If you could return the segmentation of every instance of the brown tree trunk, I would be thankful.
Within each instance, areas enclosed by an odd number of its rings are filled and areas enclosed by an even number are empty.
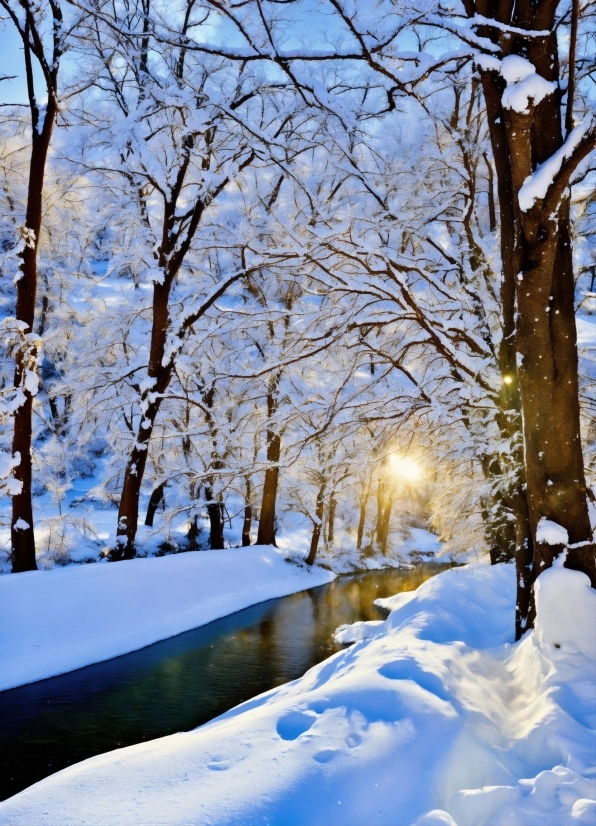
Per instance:
[[[362,545],[366,520],[367,505],[370,496],[371,480],[370,476],[360,498],[359,519],[357,534],[357,549],[360,550]]]
[[[306,559],[306,564],[310,566],[314,564],[316,557],[322,528],[322,524],[324,512],[324,499],[326,483],[324,480],[320,486],[317,498],[315,513],[315,518],[309,553]]]
[[[276,546],[275,528],[276,502],[279,477],[279,463],[281,452],[281,437],[270,424],[266,432],[267,446],[267,460],[270,465],[266,470],[265,474],[257,539],[256,545],[271,545]],[[278,374],[270,379],[267,395],[268,418],[270,422],[277,410],[277,390],[282,375]]]
[[[247,547],[251,545],[252,508],[251,499],[252,492],[250,479],[246,476],[245,483],[246,487],[245,494],[245,498],[244,517],[242,531],[242,546]]]
[[[191,519],[190,525],[186,535],[188,546],[187,545],[189,551],[195,551],[199,550],[198,536],[200,535],[201,529],[198,523],[198,515],[194,514]]]
[[[265,544],[276,546],[275,526],[276,502],[279,474],[279,467],[275,466],[267,469],[265,475],[258,531],[256,544],[260,545]],[[278,436],[274,436],[268,448],[268,459],[271,461],[279,461],[280,449],[280,440]]]
[[[542,225],[535,241],[525,238],[523,280],[518,291],[519,312],[517,330],[518,349],[523,359],[519,372],[523,411],[529,519],[534,538],[541,517],[545,517],[567,529],[570,545],[566,565],[586,573],[596,588],[595,554],[589,518],[580,431],[577,345],[574,303],[574,285],[568,215],[569,204],[567,200],[560,209],[559,219],[555,226]],[[552,564],[555,548],[547,543],[534,542],[534,569],[536,575]]]
[[[328,513],[327,524],[327,542],[330,546],[334,541],[334,533],[336,510],[336,500],[334,495],[332,494],[329,499]]]
[[[213,490],[209,487],[205,487],[205,493],[207,504],[207,508],[210,524],[210,546],[211,550],[217,550],[224,549],[225,545],[224,538],[224,521],[223,506],[221,501],[213,499]]]
[[[19,455],[20,461],[13,471],[14,478],[21,483],[21,491],[12,497],[11,540],[12,550],[12,569],[14,573],[37,569],[35,554],[35,543],[32,504],[32,419],[33,397],[25,385],[26,370],[36,371],[37,349],[34,344],[23,339],[17,350],[13,385],[24,393],[24,402],[15,410],[12,449],[13,456]],[[36,295],[38,278],[37,269],[37,259],[42,219],[42,204],[47,156],[53,131],[57,108],[55,96],[50,92],[41,132],[36,129],[38,123],[34,122],[29,174],[25,231],[25,247],[21,253],[20,274],[17,285],[16,319],[26,325],[25,335],[31,334],[34,328]]]
[[[569,198],[565,191],[573,166],[565,178],[555,179],[543,199],[535,200],[533,205],[519,204],[518,195],[527,177],[562,146],[560,98],[551,93],[536,107],[532,102],[523,113],[507,108],[504,113],[511,164],[516,219],[520,228],[521,267],[516,282],[517,315],[516,344],[520,362],[518,373],[523,416],[528,512],[534,544],[534,577],[550,565],[559,548],[537,540],[536,532],[542,516],[565,528],[569,537],[569,550],[566,565],[584,572],[596,588],[596,566],[592,533],[589,520],[580,429],[577,340],[576,334]],[[544,79],[558,83],[559,73],[556,32],[546,37],[532,39],[528,57]],[[554,26],[554,20],[549,20],[546,29]],[[587,144],[581,151],[590,151]]]
[[[560,548],[535,542],[538,522],[543,515],[566,528],[572,544],[581,543],[578,548],[570,548],[566,565],[585,571],[596,586],[594,552],[588,517],[579,424],[577,360],[572,262],[568,200],[560,195],[560,203],[537,203],[531,210],[521,211],[517,195],[527,177],[562,145],[560,101],[555,91],[536,106],[530,101],[524,112],[502,108],[505,80],[494,72],[481,72],[497,178],[501,224],[503,335],[501,370],[513,398],[503,399],[502,414],[523,411],[524,476],[519,478],[515,489],[517,594],[516,637],[534,624],[533,582]],[[554,18],[557,3],[514,7],[503,0],[493,16],[501,22],[530,29],[553,30],[548,36],[504,41],[500,32],[489,27],[478,31],[511,52],[526,55],[542,77],[559,85],[559,68]],[[466,6],[469,16],[478,12],[476,4],[469,0]],[[521,363],[518,370],[513,359],[517,350]]]
[[[153,283],[153,319],[149,362],[147,377],[153,380],[152,386],[141,394],[141,407],[142,413],[136,440],[127,463],[119,506],[116,545],[111,554],[113,560],[133,558],[135,552],[134,544],[138,525],[139,501],[141,487],[147,459],[147,454],[152,431],[161,401],[160,395],[167,389],[171,378],[171,365],[163,366],[163,362],[169,319],[168,305],[171,280],[167,277],[162,284]]]
[[[377,544],[384,555],[387,551],[388,536],[390,523],[390,519],[393,502],[393,498],[390,485],[380,479],[377,491],[377,517],[376,534]]]
[[[164,493],[165,489],[165,482],[163,482],[153,490],[151,494],[148,506],[145,521],[145,526],[153,527],[155,514],[160,504],[165,501]]]

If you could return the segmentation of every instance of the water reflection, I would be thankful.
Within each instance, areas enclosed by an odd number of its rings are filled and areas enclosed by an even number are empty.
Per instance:
[[[124,656],[48,680],[0,693],[0,800],[58,770],[86,758],[119,747],[194,728],[255,695],[297,677],[339,649],[332,636],[339,624],[382,618],[384,614],[373,605],[374,599],[413,589],[448,565],[418,565],[414,571],[386,570],[339,578],[326,586],[257,605],[205,626]]]

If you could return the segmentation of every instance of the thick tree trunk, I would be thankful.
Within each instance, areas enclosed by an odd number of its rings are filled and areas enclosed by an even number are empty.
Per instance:
[[[589,519],[580,430],[577,345],[574,303],[574,285],[568,217],[568,201],[561,207],[558,224],[542,226],[535,244],[524,238],[524,267],[518,295],[519,312],[517,330],[518,349],[523,360],[519,370],[523,412],[529,519],[534,538],[542,516],[564,527],[569,535],[569,550],[566,565],[587,574],[596,588],[595,556]],[[552,564],[555,547],[546,543],[534,542],[534,569],[536,575]]]
[[[252,510],[251,497],[252,495],[250,479],[247,477],[245,481],[246,488],[245,491],[245,498],[244,517],[242,531],[242,546],[247,547],[251,545]]]
[[[315,513],[315,518],[309,553],[306,559],[306,564],[311,566],[315,563],[321,533],[324,511],[324,500],[326,484],[324,480],[320,486],[317,498]]]
[[[589,525],[580,431],[574,296],[568,196],[563,191],[578,160],[570,164],[567,176],[528,209],[521,210],[518,196],[522,185],[538,166],[548,160],[562,145],[559,69],[555,23],[556,3],[514,4],[501,0],[489,16],[503,24],[538,31],[550,31],[547,36],[504,37],[499,25],[480,27],[478,33],[491,39],[503,49],[503,55],[516,54],[526,56],[541,77],[553,83],[553,94],[547,94],[537,106],[531,98],[522,111],[503,108],[504,78],[495,72],[481,71],[498,185],[504,282],[502,296],[504,329],[501,368],[513,392],[519,388],[521,410],[523,415],[524,478],[519,480],[516,511],[517,637],[534,623],[533,582],[562,548],[536,542],[536,529],[543,516],[567,529],[570,543],[566,565],[584,571],[596,587],[593,537]],[[469,17],[485,12],[472,0],[464,0]],[[514,372],[512,359],[514,348],[518,356],[518,369]],[[589,148],[588,144],[576,149],[584,157]],[[526,493],[519,489],[525,480]]]
[[[21,483],[21,491],[12,497],[11,540],[12,548],[12,572],[36,570],[35,543],[32,507],[32,419],[33,397],[25,382],[26,370],[36,371],[37,349],[33,343],[23,340],[17,350],[14,379],[14,386],[24,393],[24,402],[15,410],[12,450],[13,456],[19,455],[20,461],[13,471],[15,479]],[[38,132],[35,122],[30,162],[25,230],[25,247],[21,253],[20,274],[17,285],[16,320],[27,325],[23,332],[27,335],[33,334],[38,276],[37,271],[37,260],[42,219],[42,204],[46,163],[57,110],[55,95],[49,94],[42,130]]]
[[[519,203],[518,195],[527,178],[562,146],[560,99],[554,93],[546,96],[539,105],[529,104],[526,110],[504,109],[504,117],[511,162],[515,214],[520,230],[521,265],[516,281],[516,347],[520,364],[518,369],[523,421],[528,512],[534,544],[534,577],[550,566],[559,548],[537,540],[537,526],[543,517],[564,527],[570,537],[566,566],[584,571],[596,588],[596,566],[593,539],[589,518],[580,429],[577,340],[575,321],[573,268],[568,194],[564,192],[566,180],[562,182],[531,206]],[[528,58],[543,78],[558,85],[559,71],[556,34],[554,30],[548,37],[531,39]],[[549,19],[547,29],[555,23]]]
[[[502,434],[512,446],[508,464],[515,481],[507,484],[507,490],[503,497],[505,507],[513,516],[516,575],[516,638],[518,639],[526,628],[532,627],[534,614],[533,589],[534,576],[532,531],[529,520],[526,490],[526,474],[523,447],[521,401],[516,356],[516,333],[515,322],[516,300],[516,277],[522,266],[522,253],[519,223],[516,219],[514,205],[515,195],[502,99],[505,83],[501,77],[489,72],[481,72],[492,151],[496,170],[500,225],[500,242],[502,269],[501,302],[502,337],[499,349],[499,366],[502,380],[497,417],[497,423]],[[503,542],[511,549],[511,530],[505,530],[506,537],[502,535],[496,544],[491,546],[491,558],[495,555],[494,561],[501,561],[510,551],[504,553]]]

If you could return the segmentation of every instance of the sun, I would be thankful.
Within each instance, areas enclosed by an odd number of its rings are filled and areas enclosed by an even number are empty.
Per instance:
[[[407,482],[415,482],[420,480],[424,474],[424,470],[420,463],[413,458],[400,456],[392,453],[389,457],[389,465],[394,475],[400,479]]]

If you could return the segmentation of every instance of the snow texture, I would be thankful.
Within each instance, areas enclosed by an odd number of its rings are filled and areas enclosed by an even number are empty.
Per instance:
[[[549,188],[565,160],[569,158],[586,133],[589,127],[589,122],[585,122],[575,127],[570,133],[565,142],[551,157],[537,168],[535,172],[528,176],[520,189],[518,197],[521,211],[527,211],[532,208],[535,202],[545,197]]]
[[[13,468],[20,463],[20,454],[17,453],[14,458],[10,453],[4,452],[0,452],[0,479],[6,479],[10,474]]]
[[[567,530],[558,524],[544,517],[539,520],[536,533],[536,539],[538,543],[543,543],[551,545],[567,545],[569,541],[569,536]]]
[[[158,558],[93,564],[0,577],[0,690],[43,679],[127,653],[207,623],[262,601],[290,594],[332,581],[336,575],[321,568],[308,569],[288,562],[282,553],[271,547],[253,546],[247,548],[177,554]]]
[[[507,83],[502,99],[503,107],[521,113],[527,113],[530,99],[536,106],[547,96],[556,92],[556,85],[537,74],[534,65],[525,58],[515,55],[509,55],[502,60],[500,72]]]
[[[583,575],[559,566],[540,575],[537,591],[537,626],[520,643],[512,644],[516,571],[511,565],[474,565],[441,573],[399,601],[383,626],[374,625],[374,636],[326,660],[295,681],[253,699],[198,729],[101,755],[64,770],[0,805],[0,824],[24,824],[177,824],[307,826],[412,826],[581,826],[595,823],[595,725],[594,618],[596,595]]]

